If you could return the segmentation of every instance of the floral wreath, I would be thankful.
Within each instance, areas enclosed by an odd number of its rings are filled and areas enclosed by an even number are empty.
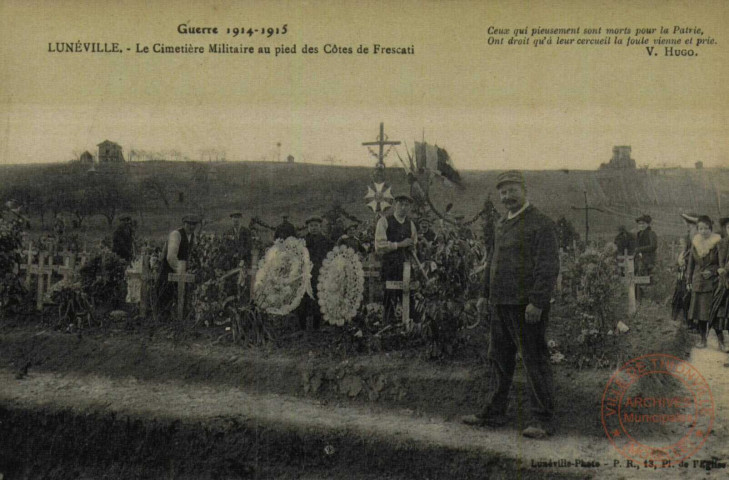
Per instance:
[[[364,271],[359,257],[354,250],[346,246],[337,246],[329,253],[324,261],[320,270],[317,294],[319,303],[323,317],[328,323],[341,326],[352,319],[356,314],[363,297],[364,287]]]
[[[294,310],[300,303],[305,293],[311,291],[311,276],[312,264],[303,239],[290,237],[284,240],[278,239],[266,252],[265,256],[260,260],[254,283],[255,301],[258,306],[270,314],[285,315]]]

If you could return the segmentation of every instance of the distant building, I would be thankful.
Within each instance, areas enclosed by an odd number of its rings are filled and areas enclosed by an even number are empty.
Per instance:
[[[613,156],[608,163],[602,163],[600,166],[601,169],[636,169],[636,164],[635,160],[631,158],[631,146],[613,146]]]
[[[294,163],[294,159],[295,160],[293,155],[288,155],[287,158],[287,163]]]
[[[695,162],[695,168],[698,169],[703,169],[703,165],[704,166],[702,161],[699,161]]]
[[[89,151],[85,151],[80,155],[79,161],[83,164],[93,164],[94,160],[92,155]]]
[[[122,151],[122,147],[118,144],[110,141],[106,140],[98,145],[98,157],[99,163],[120,163],[124,162],[124,159]]]

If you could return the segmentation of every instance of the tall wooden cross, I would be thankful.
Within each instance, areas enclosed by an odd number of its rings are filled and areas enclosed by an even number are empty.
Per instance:
[[[637,291],[638,285],[646,285],[651,283],[651,276],[636,276],[635,272],[634,255],[628,255],[626,248],[623,255],[618,256],[618,265],[624,268],[625,273],[623,281],[627,287],[628,297],[628,314],[633,315],[637,310]]]
[[[178,273],[172,273],[168,274],[168,281],[178,283],[178,290],[177,313],[178,319],[181,325],[184,320],[185,291],[187,283],[195,283],[195,275],[186,273],[187,263],[186,261],[180,261],[180,268]]]
[[[384,148],[385,145],[392,145],[390,146],[400,145],[401,141],[389,141],[385,139],[384,128],[384,124],[382,121],[380,124],[380,132],[377,141],[371,142],[363,142],[362,145],[365,146],[379,146],[378,162],[376,166],[379,168],[384,168],[384,159],[385,155]]]
[[[597,207],[589,206],[587,199],[587,191],[584,191],[584,207],[578,207],[572,206],[571,208],[574,210],[585,210],[585,245],[589,245],[589,210],[595,210],[603,213],[603,210]]]
[[[411,282],[411,264],[409,261],[405,261],[403,267],[403,281],[386,281],[385,289],[390,290],[402,290],[402,320],[404,325],[409,326],[410,322],[410,294],[412,290],[416,290],[420,287],[418,282]]]
[[[364,274],[367,279],[368,287],[368,303],[373,303],[375,300],[375,291],[380,275],[381,263],[377,259],[376,254],[372,251],[369,255],[364,265]]]

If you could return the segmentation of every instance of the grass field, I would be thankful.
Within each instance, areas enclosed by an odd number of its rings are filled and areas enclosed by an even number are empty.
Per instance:
[[[7,199],[20,184],[34,186],[47,193],[65,184],[80,191],[100,178],[122,183],[132,190],[133,201],[130,211],[137,220],[141,235],[157,238],[176,226],[183,214],[192,211],[204,215],[207,230],[216,231],[226,227],[229,212],[239,210],[249,217],[258,216],[270,224],[278,224],[282,214],[289,214],[293,222],[300,225],[308,215],[324,213],[336,201],[352,214],[364,220],[374,218],[364,199],[373,170],[369,168],[257,162],[234,163],[164,162],[126,163],[113,171],[100,165],[95,174],[87,174],[88,166],[61,164],[6,166],[0,168],[0,196]],[[555,219],[563,215],[571,220],[580,234],[584,236],[584,211],[572,207],[584,207],[584,191],[590,206],[598,207],[601,211],[590,210],[590,233],[593,238],[613,239],[619,224],[634,227],[633,218],[646,212],[654,218],[654,230],[662,236],[678,236],[684,232],[678,213],[691,211],[708,214],[715,218],[728,212],[729,190],[721,191],[729,182],[729,169],[690,170],[686,169],[607,171],[528,171],[526,175],[531,201]],[[494,185],[497,171],[461,171],[465,189],[449,188],[434,182],[430,190],[435,204],[441,209],[453,202],[453,213],[470,218],[479,211],[485,198],[490,195],[500,209]],[[110,233],[106,219],[98,215],[84,220],[81,236],[93,238]],[[409,188],[403,169],[387,168],[386,179],[394,193],[408,192]],[[40,231],[40,217],[31,211],[34,232]],[[46,214],[45,228],[49,228],[51,216]],[[150,184],[157,185],[158,191],[150,191]],[[161,197],[160,192],[166,197],[167,206]]]

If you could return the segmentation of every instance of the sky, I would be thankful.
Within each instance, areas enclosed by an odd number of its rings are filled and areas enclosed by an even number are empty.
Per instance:
[[[699,159],[707,166],[729,166],[729,91],[727,79],[729,58],[729,1],[563,1],[559,2],[475,1],[372,1],[310,2],[40,1],[0,0],[0,164],[65,161],[107,139],[132,149],[158,152],[176,150],[195,160],[207,149],[223,150],[228,160],[276,160],[291,154],[299,161],[319,163],[332,160],[342,165],[374,165],[374,159],[362,142],[374,140],[383,121],[388,139],[405,142],[396,149],[403,156],[420,139],[446,147],[459,169],[593,169],[610,159],[613,145],[630,145],[638,165],[691,167]],[[489,28],[572,27],[660,27],[700,28],[718,44],[694,48],[696,57],[648,56],[643,46],[566,47],[489,45]],[[297,48],[296,55],[184,54],[137,54],[137,47],[157,44],[207,46],[211,43]],[[287,35],[241,37],[177,33],[179,24],[204,27],[287,27]],[[48,52],[50,42],[118,42],[123,53],[97,54]],[[414,46],[415,55],[324,54],[324,44],[356,48],[361,45]],[[319,47],[319,54],[301,54],[304,45]],[[398,159],[392,151],[386,160],[390,166]]]

